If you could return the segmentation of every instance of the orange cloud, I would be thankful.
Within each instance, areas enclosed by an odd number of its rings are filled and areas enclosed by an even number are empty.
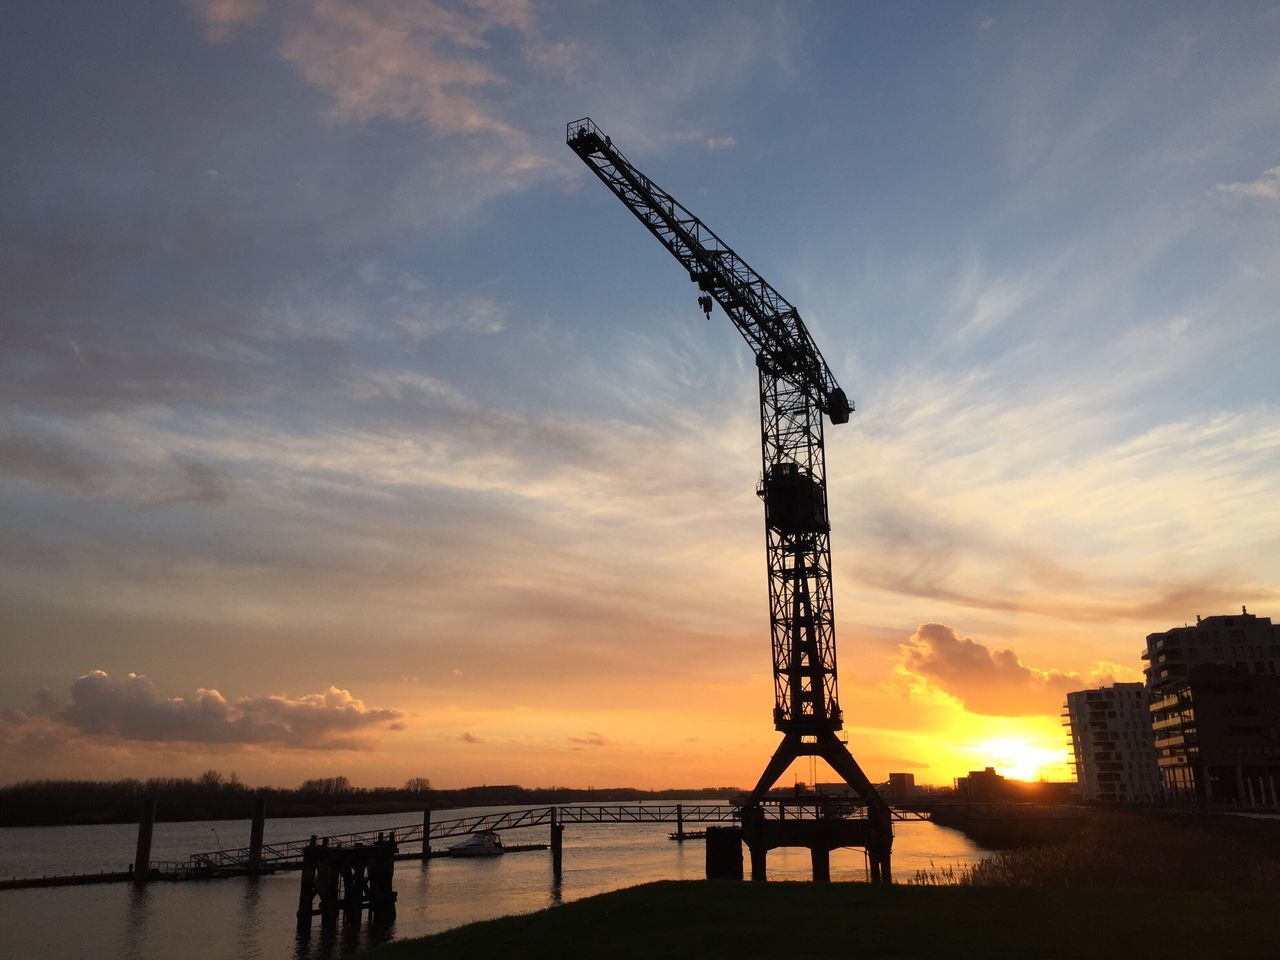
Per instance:
[[[906,644],[901,645],[902,663],[906,670],[927,680],[963,702],[966,708],[977,713],[1000,716],[1020,716],[1052,712],[1067,691],[1087,686],[1089,681],[1078,673],[1036,669],[1023,664],[1013,649],[994,650],[969,638],[961,638],[954,628],[940,623],[921,624]]]

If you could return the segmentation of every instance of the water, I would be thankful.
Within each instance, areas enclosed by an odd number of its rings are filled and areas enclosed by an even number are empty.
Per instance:
[[[301,960],[341,956],[371,944],[368,926],[356,935],[322,935],[318,923],[305,943],[294,938],[299,873],[291,871],[261,877],[151,884],[138,891],[126,883],[0,891],[0,940],[6,956],[74,960],[87,956],[169,960]],[[531,911],[615,889],[660,879],[702,879],[705,865],[702,841],[670,842],[671,824],[570,824],[565,827],[562,881],[553,881],[548,850],[465,860],[402,861],[396,864],[397,920],[385,936],[394,939],[425,935],[478,920]],[[0,829],[0,878],[125,869],[133,856],[136,826],[118,825]],[[919,869],[978,860],[983,852],[958,832],[922,821],[895,824],[894,871],[903,880]],[[248,844],[249,820],[156,824],[151,858],[181,860],[193,852]],[[378,829],[414,822],[414,816],[396,815],[267,820],[266,842]],[[809,880],[811,873],[809,853],[801,849],[778,849],[768,854],[770,880]],[[866,879],[863,851],[844,848],[831,853],[831,874],[835,881]],[[548,826],[503,833],[506,845],[548,841]],[[494,812],[499,807],[436,814],[436,818]]]

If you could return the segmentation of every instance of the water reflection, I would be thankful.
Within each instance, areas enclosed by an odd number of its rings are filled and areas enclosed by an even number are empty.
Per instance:
[[[563,877],[553,877],[549,852],[521,852],[488,859],[405,861],[396,864],[397,920],[389,929],[322,929],[317,917],[309,938],[296,938],[296,915],[300,877],[296,872],[226,880],[153,884],[138,891],[124,884],[0,891],[0,940],[9,956],[69,960],[91,955],[139,960],[327,960],[384,940],[420,936],[478,920],[531,911],[622,887],[660,879],[700,879],[704,871],[704,847],[701,841],[671,842],[663,824],[570,825],[564,837]],[[981,853],[961,834],[926,823],[898,824],[894,866],[898,879],[908,880],[917,869],[969,862]],[[380,828],[405,820],[401,818],[358,818],[268,822],[269,833],[286,837]],[[83,828],[45,828],[39,839],[44,847],[73,865],[77,848],[86,856],[117,857],[115,850],[85,846]],[[772,880],[806,880],[812,875],[808,850],[772,850],[767,866]],[[831,854],[833,880],[862,880],[866,874],[862,850],[846,849]],[[133,829],[123,824],[114,831],[91,827],[93,839],[131,846]],[[9,870],[14,832],[0,830],[0,875]],[[545,832],[534,830],[511,836],[510,844],[545,842]],[[197,838],[208,825],[159,825]],[[236,824],[219,824],[223,840],[236,835]],[[157,839],[179,848],[182,837],[163,839],[158,828]],[[35,851],[17,847],[18,856],[35,857]]]
[[[121,957],[126,958],[141,958],[146,955],[145,948],[149,930],[150,911],[151,899],[149,886],[127,886],[128,897]]]

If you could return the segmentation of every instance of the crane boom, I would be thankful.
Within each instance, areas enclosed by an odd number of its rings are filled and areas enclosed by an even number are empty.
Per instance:
[[[744,828],[760,815],[759,801],[798,756],[821,756],[865,800],[871,832],[868,844],[874,878],[888,879],[892,829],[890,810],[836,734],[844,724],[838,697],[823,414],[836,424],[847,423],[852,408],[795,308],[697,217],[629,162],[589,117],[567,124],[566,143],[686,269],[701,290],[699,304],[709,317],[713,302],[718,302],[756,354],[760,393],[762,472],[757,491],[764,503],[775,704],[774,725],[785,736],[744,806]]]
[[[847,423],[852,408],[796,309],[707,225],[625,159],[612,142],[588,117],[568,124],[567,141],[572,149],[665,247],[685,266],[694,282],[720,304],[761,362],[772,372],[803,390],[835,424]]]

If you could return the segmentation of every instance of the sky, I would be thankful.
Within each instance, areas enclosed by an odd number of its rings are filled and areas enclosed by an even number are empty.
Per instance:
[[[826,433],[840,688],[851,750],[874,780],[900,770],[934,784],[991,764],[1016,777],[1070,777],[1060,711],[1067,690],[1139,678],[1145,635],[1239,607],[1280,618],[1280,3],[632,3],[518,0],[67,0],[7,5],[0,54],[0,781],[196,774],[211,767],[266,785],[344,774],[354,782],[669,787],[752,786],[774,748],[754,359],[720,309],[704,319],[685,273],[564,145],[565,123],[589,115],[640,169],[698,214],[797,307],[858,412]],[[833,779],[802,760],[784,780]]]

